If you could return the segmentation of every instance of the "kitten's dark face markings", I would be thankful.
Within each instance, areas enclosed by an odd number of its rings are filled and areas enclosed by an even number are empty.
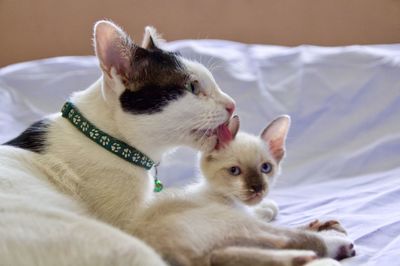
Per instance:
[[[233,178],[235,178],[235,176],[243,181],[243,189],[249,193],[250,195],[256,193],[263,193],[268,187],[264,175],[258,168],[246,166],[244,167],[239,164],[238,165],[240,166],[232,166],[227,169],[227,170],[232,177]],[[206,160],[210,163],[207,156]]]
[[[263,175],[259,170],[252,167],[247,167],[245,171],[244,172],[243,177],[244,183],[249,192],[254,193],[258,193],[262,192],[266,189],[267,183],[266,185],[265,179]]]
[[[46,147],[45,142],[49,124],[49,121],[45,120],[42,120],[34,123],[18,136],[15,138],[3,144],[3,145],[7,145],[17,147],[35,152],[40,153],[44,151]]]
[[[158,49],[146,50],[139,47],[135,47],[133,53],[134,55],[131,61],[132,74],[127,76],[123,79],[126,90],[121,94],[120,99],[122,109],[127,112],[134,114],[151,114],[161,112],[170,102],[178,99],[187,93],[185,89],[185,85],[189,80],[189,76],[176,54]]]

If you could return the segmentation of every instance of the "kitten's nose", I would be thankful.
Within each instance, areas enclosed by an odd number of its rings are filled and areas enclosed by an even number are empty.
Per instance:
[[[252,185],[251,188],[254,192],[255,193],[257,193],[262,192],[263,188],[263,185],[262,184],[258,184],[256,185]]]

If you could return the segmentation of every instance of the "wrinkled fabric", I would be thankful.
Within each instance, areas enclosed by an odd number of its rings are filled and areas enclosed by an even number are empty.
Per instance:
[[[400,249],[400,44],[367,46],[329,47],[302,46],[293,48],[261,45],[249,45],[225,41],[184,40],[165,44],[167,49],[180,52],[184,56],[201,62],[211,69],[219,86],[236,100],[242,130],[257,134],[277,115],[289,114],[293,120],[287,142],[287,155],[283,164],[282,172],[271,195],[280,205],[281,211],[275,223],[283,225],[297,226],[316,219],[338,219],[343,223],[356,245],[358,256],[343,261],[343,265],[400,265],[398,258]],[[13,65],[0,69],[0,142],[6,141],[19,133],[28,125],[46,114],[58,111],[71,92],[85,88],[101,76],[95,57],[60,57]],[[196,152],[187,148],[181,148],[171,155],[165,157],[159,169],[160,178],[168,186],[179,186],[191,182],[198,173]]]

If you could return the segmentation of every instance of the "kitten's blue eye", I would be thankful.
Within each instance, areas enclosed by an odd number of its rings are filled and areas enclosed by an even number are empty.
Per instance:
[[[191,81],[193,82],[189,82],[185,84],[185,89],[194,94],[195,95],[199,95],[200,91],[200,87],[197,81]]]
[[[261,170],[260,168],[261,172],[262,172],[266,174],[270,173],[272,170],[272,165],[268,162],[263,163],[261,166]]]
[[[228,170],[231,175],[236,176],[240,175],[241,173],[241,169],[239,167],[235,166],[231,167],[228,169]]]

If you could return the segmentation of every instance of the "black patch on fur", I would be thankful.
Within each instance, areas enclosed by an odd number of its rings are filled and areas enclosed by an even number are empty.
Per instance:
[[[36,122],[31,125],[17,137],[3,144],[3,145],[7,145],[17,147],[39,153],[43,152],[45,148],[45,142],[48,128],[49,124],[47,120],[41,120]]]
[[[120,95],[120,100],[123,110],[135,114],[150,114],[162,111],[162,108],[167,105],[170,101],[175,100],[185,93],[184,89],[175,85],[165,86],[161,87],[155,84],[153,85],[149,84],[149,85],[144,86],[137,91],[125,90],[121,96]]]
[[[152,114],[161,111],[170,102],[177,99],[186,93],[185,84],[189,80],[189,76],[175,53],[165,51],[158,49],[148,50],[140,48],[136,48],[133,52],[134,53],[131,62],[131,71],[130,75],[125,81],[126,90],[121,94],[120,99],[121,105],[123,110],[134,114]]]

